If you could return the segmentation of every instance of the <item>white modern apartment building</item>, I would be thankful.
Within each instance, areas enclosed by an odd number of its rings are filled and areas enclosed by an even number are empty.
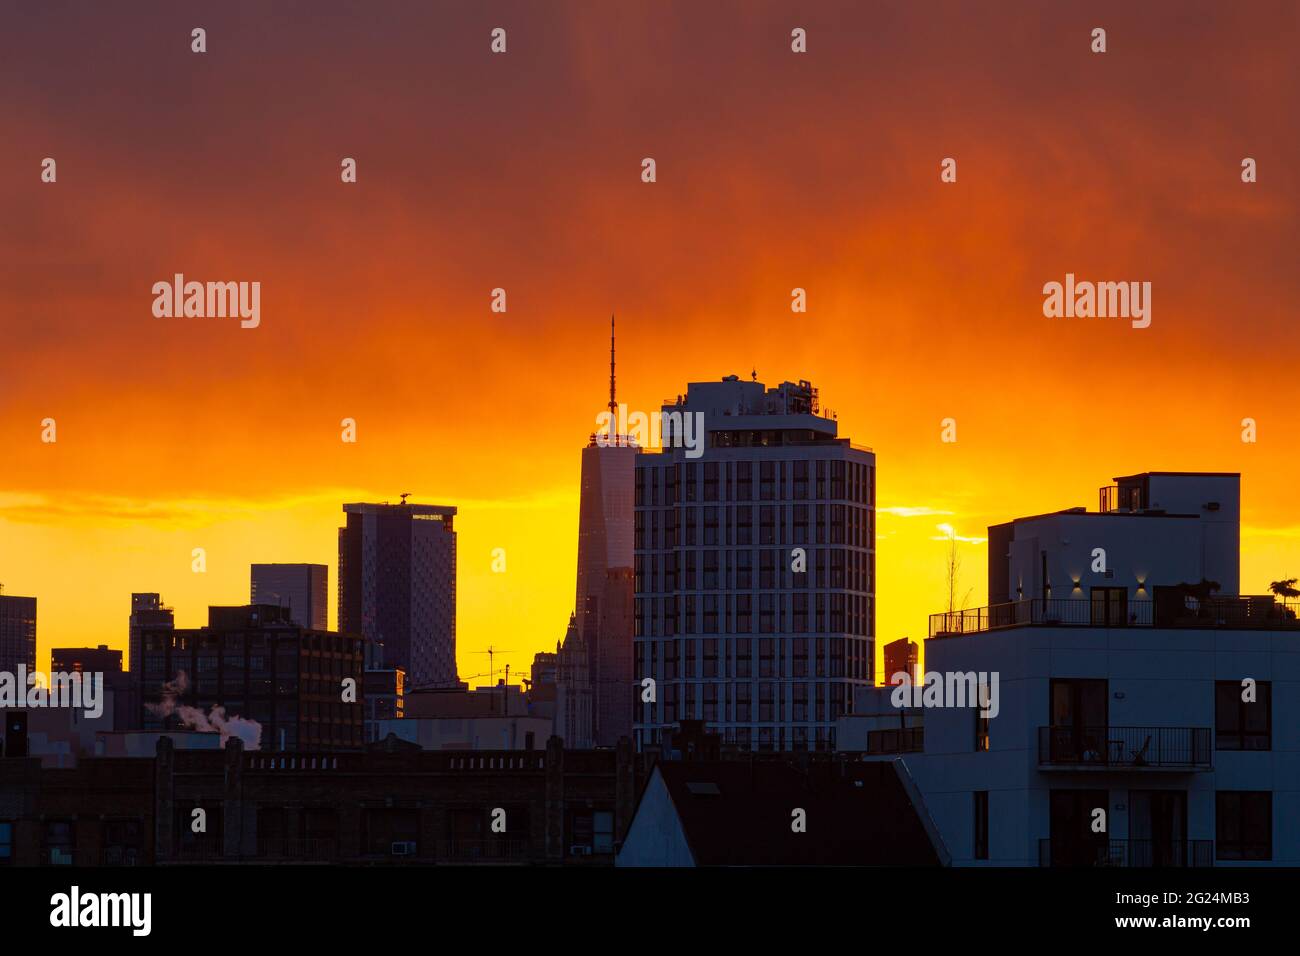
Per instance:
[[[698,719],[734,747],[763,751],[833,750],[836,719],[851,708],[853,689],[871,684],[874,634],[874,455],[839,436],[837,422],[819,411],[816,391],[807,381],[773,387],[731,376],[718,382],[690,383],[686,397],[664,404],[665,421],[700,423],[695,447],[669,447],[635,456],[634,738],[638,748],[661,743],[664,732],[683,720]],[[646,677],[654,680],[654,700],[646,700],[641,686]]]
[[[1093,514],[1076,509],[990,528],[990,594],[1007,585],[1011,600],[975,611],[933,615],[923,663],[927,674],[971,674],[997,691],[991,706],[922,707],[891,716],[886,687],[862,692],[856,716],[841,720],[842,748],[902,753],[955,865],[1052,866],[1195,866],[1300,865],[1300,626],[1293,608],[1267,597],[1238,597],[1238,476],[1233,475],[1151,473],[1118,479],[1119,511],[1114,490],[1103,489],[1103,510]],[[1106,570],[1093,570],[1093,548],[1106,550]],[[1214,594],[1201,580],[1221,583]]]
[[[1081,507],[1039,516],[1021,518],[989,528],[989,600],[991,606],[1028,600],[1078,602],[1086,604],[1060,604],[1055,611],[1076,614],[1075,624],[1093,619],[1092,602],[1112,616],[1126,603],[1119,594],[1120,589],[1135,601],[1152,601],[1154,585],[1214,583],[1221,595],[1239,594],[1240,476],[1236,474],[1152,472],[1113,479],[1116,484],[1100,488],[1098,512],[1090,512]]]

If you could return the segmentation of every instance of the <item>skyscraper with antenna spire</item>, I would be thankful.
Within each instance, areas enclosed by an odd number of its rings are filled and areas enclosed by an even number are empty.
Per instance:
[[[634,463],[639,450],[627,436],[617,434],[615,319],[611,314],[609,404],[611,422],[608,434],[592,434],[582,453],[578,556],[575,607],[559,663],[557,728],[569,727],[567,746],[613,746],[620,736],[632,735],[633,678],[632,671],[634,581],[633,577]],[[590,731],[585,726],[583,694],[589,690]],[[576,654],[581,654],[585,668],[572,666]]]

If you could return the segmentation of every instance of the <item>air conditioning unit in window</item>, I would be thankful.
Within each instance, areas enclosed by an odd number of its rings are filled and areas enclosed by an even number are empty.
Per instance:
[[[412,841],[400,841],[391,843],[391,855],[396,856],[401,856],[414,855],[416,851],[416,843]]]
[[[592,851],[592,847],[587,845],[571,845],[569,852],[571,856],[582,856],[591,855]]]

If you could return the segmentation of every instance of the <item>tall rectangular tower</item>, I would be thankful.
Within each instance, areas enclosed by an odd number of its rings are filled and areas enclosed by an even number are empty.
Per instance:
[[[144,634],[151,629],[155,630],[170,631],[174,628],[174,614],[172,609],[163,605],[160,594],[155,592],[136,592],[131,595],[131,613],[129,621],[129,632],[127,668],[137,679],[142,671],[144,644]]]
[[[37,598],[0,594],[0,672],[16,674],[20,663],[30,675],[36,668],[36,616]]]
[[[600,746],[615,746],[618,737],[630,735],[632,714],[630,705],[632,636],[630,611],[632,602],[634,461],[639,450],[622,436],[593,436],[590,444],[583,449],[575,623],[587,654],[587,676],[591,683],[592,739]]]
[[[627,436],[617,434],[618,407],[615,386],[614,320],[611,316],[610,362],[609,433],[593,434],[581,454],[581,485],[577,576],[573,628],[577,640],[570,647],[568,634],[562,655],[561,690],[566,699],[587,698],[577,732],[564,737],[570,746],[584,746],[586,741],[598,746],[613,746],[632,730],[632,625],[633,583],[634,465],[639,449]],[[583,667],[574,667],[571,658],[580,648],[586,659]],[[589,687],[577,688],[573,682],[580,679]]]
[[[348,521],[339,531],[339,573],[338,612],[340,633],[360,635],[384,645],[384,666],[404,669],[411,689],[455,686],[458,682],[455,652],[456,601],[456,537],[454,529],[455,507],[409,504],[354,504],[343,505]]]
[[[731,376],[719,382],[690,384],[685,398],[664,406],[665,433],[690,438],[684,422],[701,423],[696,442],[637,456],[635,487],[635,677],[654,679],[655,701],[636,704],[635,736],[638,747],[659,743],[680,720],[699,719],[733,745],[752,750],[834,750],[835,720],[851,709],[854,687],[871,684],[874,630],[874,454],[837,436],[837,422],[818,413],[816,390],[806,381],[769,388]]]
[[[276,564],[251,564],[250,583],[250,604],[268,604],[289,608],[291,620],[307,628],[320,631],[327,631],[328,611],[328,569],[326,565],[314,564]]]

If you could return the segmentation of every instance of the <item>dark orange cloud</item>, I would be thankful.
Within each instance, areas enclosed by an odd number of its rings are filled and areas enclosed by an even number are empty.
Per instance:
[[[584,3],[561,4],[133,4],[129,9],[47,3],[9,11],[0,34],[1,249],[0,492],[29,503],[0,520],[31,522],[31,501],[113,501],[104,520],[133,515],[164,526],[174,502],[202,501],[204,518],[240,527],[239,506],[361,488],[385,498],[414,488],[423,500],[548,501],[517,545],[565,571],[517,573],[518,617],[463,616],[465,640],[486,645],[497,628],[519,628],[539,648],[561,634],[576,528],[577,454],[604,399],[606,317],[620,314],[619,396],[645,410],[697,380],[732,373],[815,380],[846,432],[879,453],[881,505],[953,513],[881,517],[880,637],[917,634],[942,593],[937,522],[969,538],[1006,516],[1083,503],[1112,475],[1152,468],[1241,470],[1247,521],[1260,529],[1293,527],[1295,303],[1298,299],[1296,9],[1291,3],[1007,4]],[[1153,326],[1043,318],[1041,285],[1065,275],[1153,282]],[[261,281],[263,325],[152,317],[150,286],[179,272],[196,279]],[[52,628],[119,627],[121,594],[86,600],[44,576],[21,581],[24,555],[0,549],[0,580],[45,595]],[[78,508],[49,504],[43,519],[65,526],[48,564],[98,526]],[[285,531],[317,560],[330,560],[330,516],[308,509],[321,529]],[[1263,550],[1246,561],[1261,579],[1285,554]],[[488,54],[491,27],[508,28],[508,54]],[[790,54],[789,30],[808,29],[809,54]],[[192,26],[208,29],[209,53],[189,53]],[[1089,30],[1107,27],[1108,53],[1089,53]],[[358,184],[339,183],[342,157],[358,159]],[[231,542],[230,561],[277,560]],[[43,417],[58,419],[58,445],[38,441]],[[1258,419],[1260,442],[1242,445],[1239,421]],[[1258,159],[1259,183],[1240,183],[1242,157]],[[342,418],[358,420],[358,445],[338,441]],[[937,441],[944,417],[958,419],[958,444]],[[939,183],[939,161],[958,159],[958,183]],[[43,157],[58,159],[58,184],[38,181]],[[808,289],[808,314],[788,310],[793,287]],[[465,546],[486,547],[510,525],[501,521]],[[967,572],[982,589],[982,556],[973,545]],[[507,314],[488,310],[494,287],[508,290]],[[639,182],[644,156],[657,159],[658,182]]]

